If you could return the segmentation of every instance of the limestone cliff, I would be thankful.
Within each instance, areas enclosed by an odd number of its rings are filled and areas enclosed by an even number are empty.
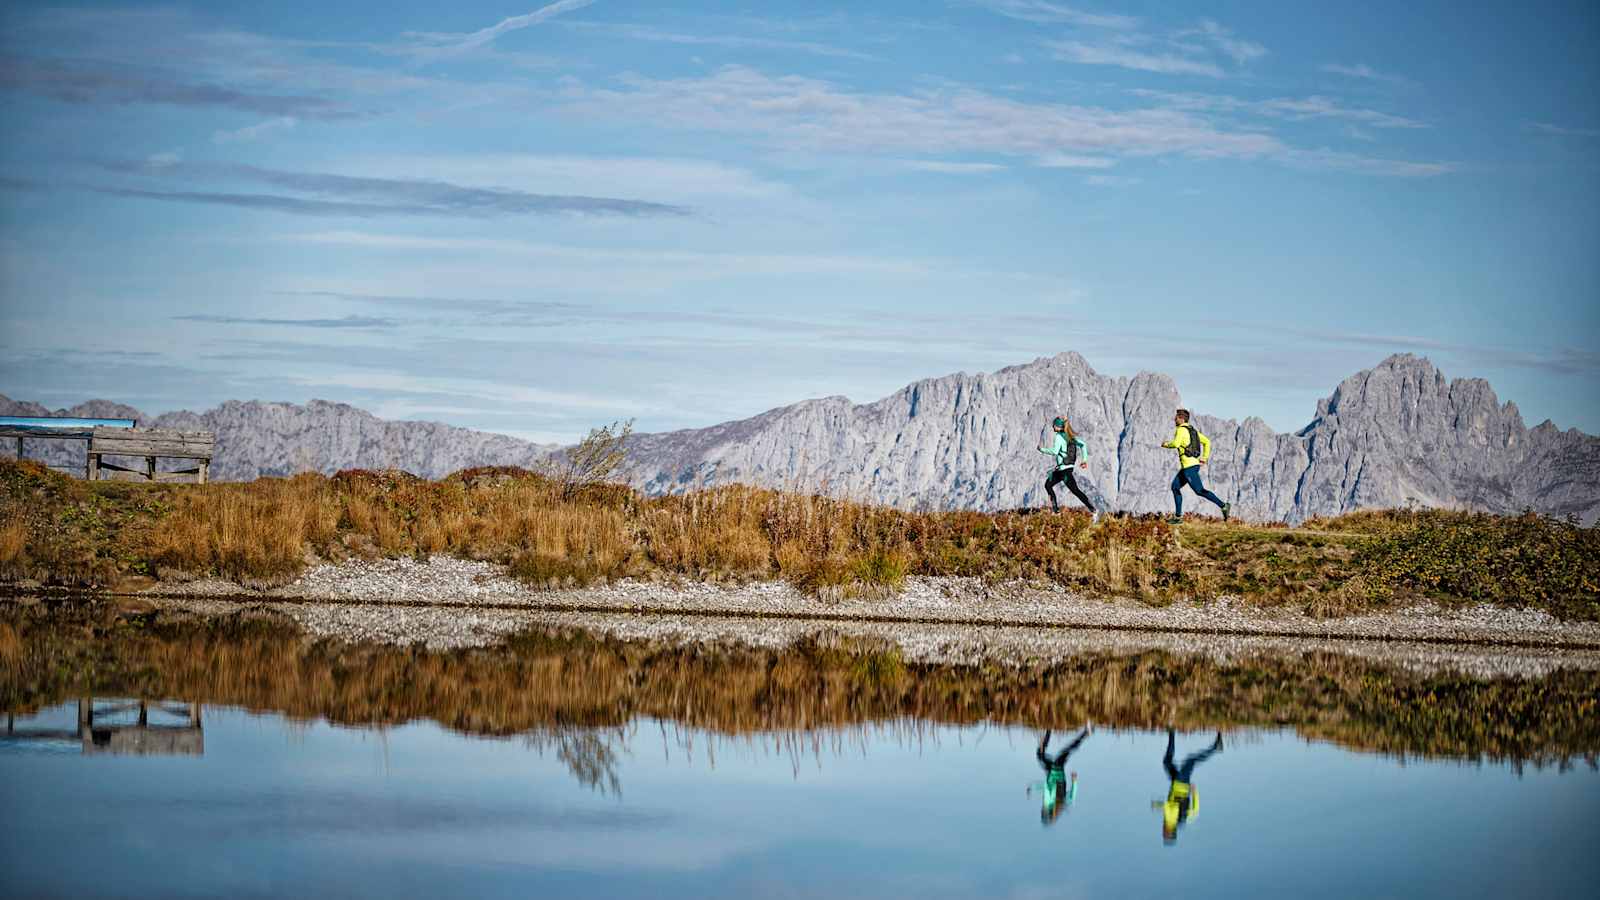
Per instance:
[[[634,442],[632,479],[654,493],[733,481],[821,490],[913,508],[999,509],[1046,503],[1042,483],[1048,462],[1034,450],[1044,424],[1064,412],[1087,442],[1090,478],[1115,508],[1137,512],[1168,511],[1175,454],[1158,446],[1172,435],[1171,412],[1183,403],[1175,383],[1167,375],[1101,376],[1074,352],[991,373],[957,374],[920,381],[876,402],[857,406],[841,397],[807,401],[711,428],[641,436]],[[1527,508],[1593,523],[1600,515],[1600,438],[1543,424],[1529,430],[1513,404],[1501,404],[1482,379],[1448,381],[1426,359],[1399,354],[1347,379],[1319,405],[1313,422],[1295,434],[1276,434],[1259,419],[1225,420],[1197,412],[1196,423],[1213,441],[1213,458],[1205,471],[1208,484],[1247,518],[1296,521],[1361,508],[1419,506],[1514,512]],[[1189,509],[1213,510],[1189,499]]]

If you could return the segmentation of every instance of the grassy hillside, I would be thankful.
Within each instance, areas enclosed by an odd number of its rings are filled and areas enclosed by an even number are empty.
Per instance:
[[[161,579],[213,574],[259,584],[285,581],[316,560],[443,554],[506,564],[514,575],[537,587],[576,586],[627,576],[735,581],[781,578],[824,598],[896,592],[908,575],[960,575],[996,580],[1033,579],[1160,604],[1234,594],[1262,604],[1299,604],[1319,614],[1339,614],[1420,598],[1541,607],[1567,618],[1600,619],[1600,532],[1530,514],[1508,517],[1438,511],[1359,513],[1291,528],[1194,519],[1174,528],[1155,516],[1112,518],[1093,526],[1084,512],[918,513],[830,498],[735,486],[651,499],[620,485],[599,485],[570,494],[541,476],[513,469],[473,469],[434,482],[397,472],[352,471],[232,484],[192,485],[78,481],[29,462],[0,461],[0,579],[105,588],[133,576]]]

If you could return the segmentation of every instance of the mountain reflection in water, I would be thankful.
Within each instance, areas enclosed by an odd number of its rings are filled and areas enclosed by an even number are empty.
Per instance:
[[[1251,727],[1293,727],[1302,737],[1381,754],[1510,762],[1514,767],[1595,763],[1600,749],[1600,672],[1562,668],[1540,677],[1479,678],[1449,672],[1423,673],[1334,653],[1242,656],[1223,662],[1201,655],[1153,652],[1080,656],[1031,668],[910,664],[893,645],[819,635],[782,650],[617,641],[573,629],[533,629],[493,649],[438,651],[310,640],[280,618],[242,615],[208,619],[160,613],[129,614],[103,607],[0,604],[0,703],[15,713],[94,694],[184,700],[282,712],[292,718],[323,718],[341,724],[392,725],[425,718],[466,734],[502,736],[616,727],[643,716],[728,735],[795,732],[909,718],[924,722],[1068,727],[1090,721],[1120,727],[1214,731]],[[605,752],[563,744],[559,751],[591,767]]]
[[[1595,673],[1565,670],[1525,679],[1423,674],[1330,653],[1226,660],[1161,652],[1094,655],[1028,668],[908,664],[894,647],[821,634],[784,651],[618,642],[575,630],[533,630],[496,649],[442,652],[314,641],[272,617],[200,619],[90,607],[0,606],[0,687],[10,734],[0,743],[1,849],[9,890],[20,895],[369,896],[1171,896],[1190,898],[1249,896],[1581,896],[1600,876],[1592,849],[1592,804],[1600,793]],[[121,729],[144,755],[85,755]],[[52,734],[70,743],[71,754],[29,752],[27,734]]]

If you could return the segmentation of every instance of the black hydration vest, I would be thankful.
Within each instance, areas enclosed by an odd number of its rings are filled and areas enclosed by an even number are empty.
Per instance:
[[[1058,456],[1058,468],[1070,468],[1077,462],[1078,446],[1075,440],[1061,433],[1066,445],[1064,453]]]
[[[1191,425],[1186,423],[1182,427],[1188,430],[1189,443],[1181,452],[1181,456],[1199,459],[1202,455],[1202,448],[1199,432]]]

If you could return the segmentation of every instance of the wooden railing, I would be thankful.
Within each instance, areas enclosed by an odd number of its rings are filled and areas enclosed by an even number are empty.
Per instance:
[[[214,454],[215,438],[211,432],[152,429],[132,429],[97,427],[92,432],[88,449],[87,476],[90,480],[100,479],[102,471],[114,471],[143,476],[148,481],[175,481],[193,475],[198,483],[204,484],[208,481],[210,461]],[[158,458],[196,459],[197,464],[194,468],[168,472],[158,472],[155,465]],[[146,465],[142,471],[104,462],[103,456],[145,457]]]
[[[185,481],[191,479],[202,484],[208,482],[210,465],[215,452],[215,436],[213,432],[166,429],[136,428],[132,420],[106,420],[48,417],[0,417],[0,437],[15,438],[17,459],[25,458],[25,439],[83,440],[87,446],[85,461],[80,470],[88,480],[98,480],[119,475],[131,480],[158,481]],[[194,460],[194,467],[175,471],[157,471],[157,460],[162,458]],[[132,468],[105,461],[106,456],[144,458],[144,466]]]

